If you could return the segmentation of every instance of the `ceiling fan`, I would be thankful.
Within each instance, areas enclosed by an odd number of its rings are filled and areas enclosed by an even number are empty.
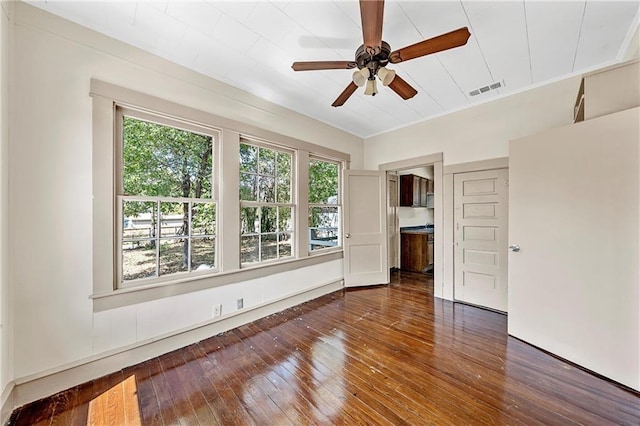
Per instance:
[[[352,81],[331,105],[335,107],[342,106],[359,87],[366,85],[364,94],[375,96],[377,92],[376,76],[384,86],[388,86],[405,100],[414,97],[418,92],[412,86],[390,69],[386,68],[387,63],[394,64],[465,45],[471,34],[466,27],[392,51],[389,44],[382,40],[382,33],[384,6],[384,0],[360,0],[360,10],[364,43],[355,51],[355,61],[323,61],[295,62],[291,65],[294,71],[304,71],[359,68],[353,74]]]

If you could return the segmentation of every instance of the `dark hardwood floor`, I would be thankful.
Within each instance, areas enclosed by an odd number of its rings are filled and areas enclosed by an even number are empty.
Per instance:
[[[423,274],[394,272],[391,285],[339,291],[222,334],[17,409],[9,424],[61,424],[231,425],[372,424],[381,425],[470,424],[589,424],[640,424],[640,396],[590,374],[507,335],[505,315],[433,298],[433,283]]]

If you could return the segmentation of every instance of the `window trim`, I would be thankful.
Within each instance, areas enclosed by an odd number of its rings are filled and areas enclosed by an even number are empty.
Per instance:
[[[220,116],[96,79],[91,79],[89,95],[92,99],[92,206],[93,220],[92,243],[92,294],[88,297],[93,300],[93,311],[96,312],[216,287],[266,276],[342,258],[342,251],[315,256],[300,257],[274,264],[241,269],[239,263],[239,238],[233,235],[239,227],[238,179],[238,175],[237,150],[241,135],[252,140],[277,141],[274,145],[297,150],[296,178],[298,185],[298,193],[303,194],[306,189],[300,187],[307,182],[303,164],[310,153],[344,161],[347,168],[351,157],[346,153],[264,129],[254,125]],[[174,282],[124,289],[114,289],[114,269],[116,241],[116,233],[114,216],[116,207],[115,166],[115,104],[141,111],[154,112],[165,117],[216,128],[221,131],[218,158],[216,166],[220,177],[225,179],[225,185],[218,188],[219,209],[217,213],[219,248],[219,274],[205,277],[194,277],[188,281]],[[224,256],[223,250],[234,245],[238,248],[233,250],[238,263]],[[297,197],[299,209],[306,207],[306,200]],[[297,247],[303,247],[300,243],[304,232],[298,232]],[[225,227],[233,228],[231,236],[225,233]],[[297,231],[301,226],[298,221],[295,225]]]
[[[156,259],[156,276],[125,281],[123,274],[123,226],[124,220],[122,207],[125,200],[145,200],[151,202],[187,202],[212,203],[218,211],[218,183],[220,179],[217,166],[219,153],[219,148],[222,130],[211,126],[207,126],[167,116],[161,113],[152,112],[114,103],[115,137],[114,145],[115,151],[114,162],[115,166],[114,181],[116,195],[114,216],[115,220],[115,231],[114,265],[115,269],[113,289],[123,289],[141,286],[151,286],[171,282],[184,282],[192,277],[207,276],[213,276],[219,272],[218,221],[216,216],[214,256],[215,268],[202,271],[195,271],[191,270],[164,275],[159,275],[159,259]],[[197,198],[145,196],[124,194],[124,121],[125,117],[210,137],[212,138],[212,155],[211,198]],[[157,238],[158,244],[162,238],[159,234]],[[192,241],[192,235],[185,237]],[[189,217],[191,222],[191,211]]]

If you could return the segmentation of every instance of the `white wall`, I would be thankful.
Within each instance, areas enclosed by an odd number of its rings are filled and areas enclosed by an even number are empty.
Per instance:
[[[14,264],[15,372],[17,383],[55,371],[82,360],[199,324],[211,318],[211,308],[214,302],[233,307],[237,297],[245,297],[246,308],[342,278],[342,261],[338,260],[255,280],[157,300],[94,314],[89,296],[92,292],[92,107],[89,91],[90,78],[95,78],[208,112],[248,123],[275,132],[350,153],[354,169],[362,167],[363,160],[361,139],[213,80],[21,3],[16,4],[15,46],[15,80],[11,85],[17,95],[12,106],[10,152],[11,158],[9,199],[11,222],[10,243]]]
[[[8,386],[13,379],[13,323],[11,315],[12,306],[9,273],[9,248],[8,215],[9,210],[8,197],[9,160],[8,156],[9,142],[9,80],[10,76],[9,61],[11,52],[10,45],[10,14],[13,7],[12,3],[2,2],[0,10],[0,48],[1,52],[0,73],[0,396],[0,407],[2,407],[8,395]]]
[[[551,128],[571,123],[574,103],[581,79],[577,77],[565,80],[483,104],[366,139],[364,144],[365,154],[365,168],[370,169],[377,169],[380,164],[439,153],[443,153],[443,164],[447,165],[508,156],[508,141]]]

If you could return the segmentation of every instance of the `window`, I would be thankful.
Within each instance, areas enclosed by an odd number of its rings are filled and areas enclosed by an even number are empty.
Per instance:
[[[96,312],[253,279],[343,258],[337,238],[333,235],[312,253],[304,246],[296,246],[297,241],[306,241],[310,221],[304,217],[308,214],[327,227],[339,229],[340,198],[338,193],[340,173],[350,158],[348,154],[269,131],[244,123],[97,80],[91,79],[91,91],[93,110],[92,175],[93,197],[92,205],[93,307]],[[311,200],[306,197],[310,156],[313,169],[325,163],[333,172],[334,198],[320,196],[311,191]],[[307,210],[307,201],[311,201],[312,210]],[[300,175],[304,186],[297,186]],[[326,208],[316,213],[315,207]]]
[[[240,193],[241,251],[240,258],[241,264],[245,265],[286,258],[291,258],[294,254],[293,233],[294,225],[294,205],[292,201],[292,166],[293,152],[244,140],[240,144]]]
[[[340,245],[340,191],[340,163],[333,161],[311,157],[309,163],[309,218],[308,222],[309,242],[309,252]]]
[[[214,130],[136,111],[120,108],[118,116],[121,141],[119,154],[121,162],[118,203],[119,240],[118,265],[119,286],[124,287],[175,278],[200,271],[211,271],[216,269],[216,206],[213,181],[214,148],[219,134]]]

